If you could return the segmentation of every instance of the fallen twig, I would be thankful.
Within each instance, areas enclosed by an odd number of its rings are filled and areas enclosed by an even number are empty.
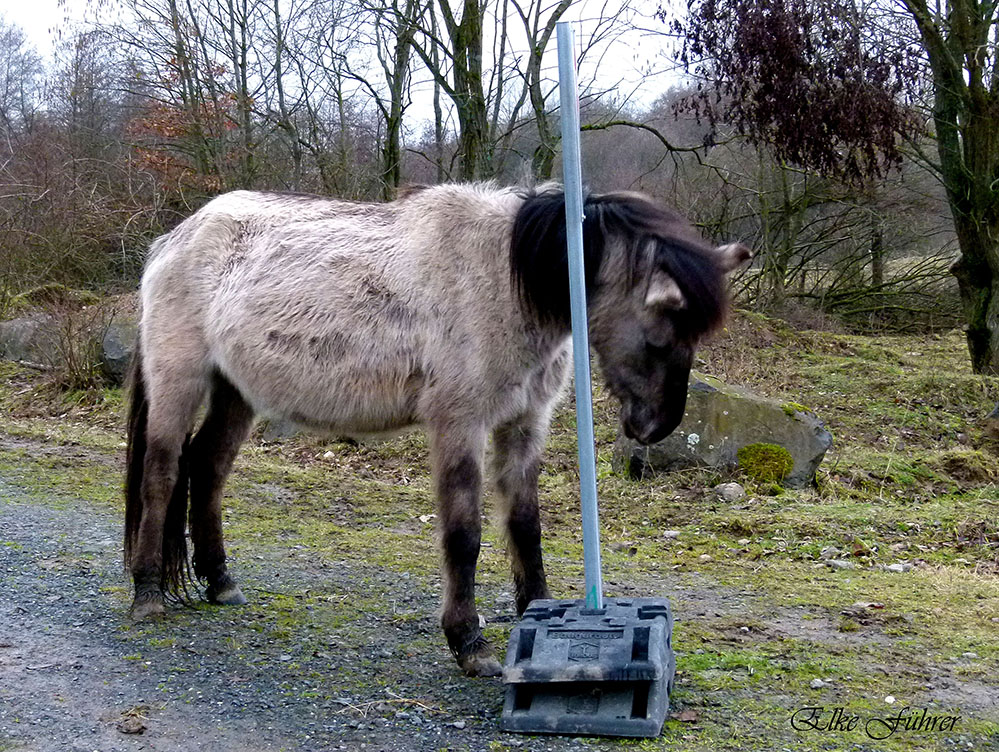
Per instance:
[[[51,372],[55,370],[53,366],[24,360],[17,360],[16,363],[21,366],[42,372]]]

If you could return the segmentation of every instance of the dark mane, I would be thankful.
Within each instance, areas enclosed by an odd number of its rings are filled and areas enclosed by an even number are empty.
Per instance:
[[[644,252],[650,242],[654,243],[653,263],[675,279],[687,300],[687,307],[677,314],[675,324],[686,335],[695,337],[708,332],[720,325],[726,311],[726,296],[724,276],[708,245],[680,215],[656,205],[636,194],[613,193],[585,196],[583,230],[587,299],[591,301],[598,272],[605,259],[607,243],[613,236],[621,239],[626,247],[627,268],[622,271],[632,285],[641,283]],[[558,324],[568,330],[570,326],[568,270],[564,192],[529,193],[514,220],[510,253],[512,282],[525,309],[542,321]]]

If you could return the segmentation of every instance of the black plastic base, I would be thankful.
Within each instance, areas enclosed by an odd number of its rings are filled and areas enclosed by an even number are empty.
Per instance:
[[[602,609],[586,609],[584,602],[567,600],[534,600],[512,632],[502,675],[508,685],[500,727],[515,732],[640,737],[658,737],[669,709],[669,696],[675,671],[675,658],[671,645],[673,621],[668,598],[607,598]]]

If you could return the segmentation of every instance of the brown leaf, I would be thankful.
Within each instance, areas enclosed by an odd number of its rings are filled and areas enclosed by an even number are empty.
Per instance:
[[[674,712],[670,714],[670,718],[677,721],[691,723],[699,721],[699,712],[693,709],[686,709],[679,712]]]

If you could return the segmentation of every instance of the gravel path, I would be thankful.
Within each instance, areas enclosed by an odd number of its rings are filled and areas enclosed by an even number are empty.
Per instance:
[[[439,643],[435,618],[436,595],[415,595],[403,578],[343,562],[333,571],[317,569],[293,550],[238,564],[250,582],[272,577],[274,590],[246,590],[252,602],[288,596],[309,587],[342,594],[351,587],[366,588],[396,601],[392,609],[408,617],[387,626],[385,615],[374,615],[340,634],[316,636],[306,618],[285,641],[268,638],[272,625],[251,606],[237,611],[217,608],[175,609],[159,624],[134,626],[124,618],[128,594],[120,563],[119,521],[82,503],[43,504],[19,487],[0,481],[0,750],[68,750],[114,752],[121,750],[380,750],[414,752],[421,750],[487,750],[491,743],[529,750],[598,749],[613,743],[508,735],[497,729],[503,689],[497,680],[462,679]],[[428,645],[420,655],[411,655],[422,639]],[[371,635],[385,636],[372,646]],[[313,650],[317,640],[327,649]]]

